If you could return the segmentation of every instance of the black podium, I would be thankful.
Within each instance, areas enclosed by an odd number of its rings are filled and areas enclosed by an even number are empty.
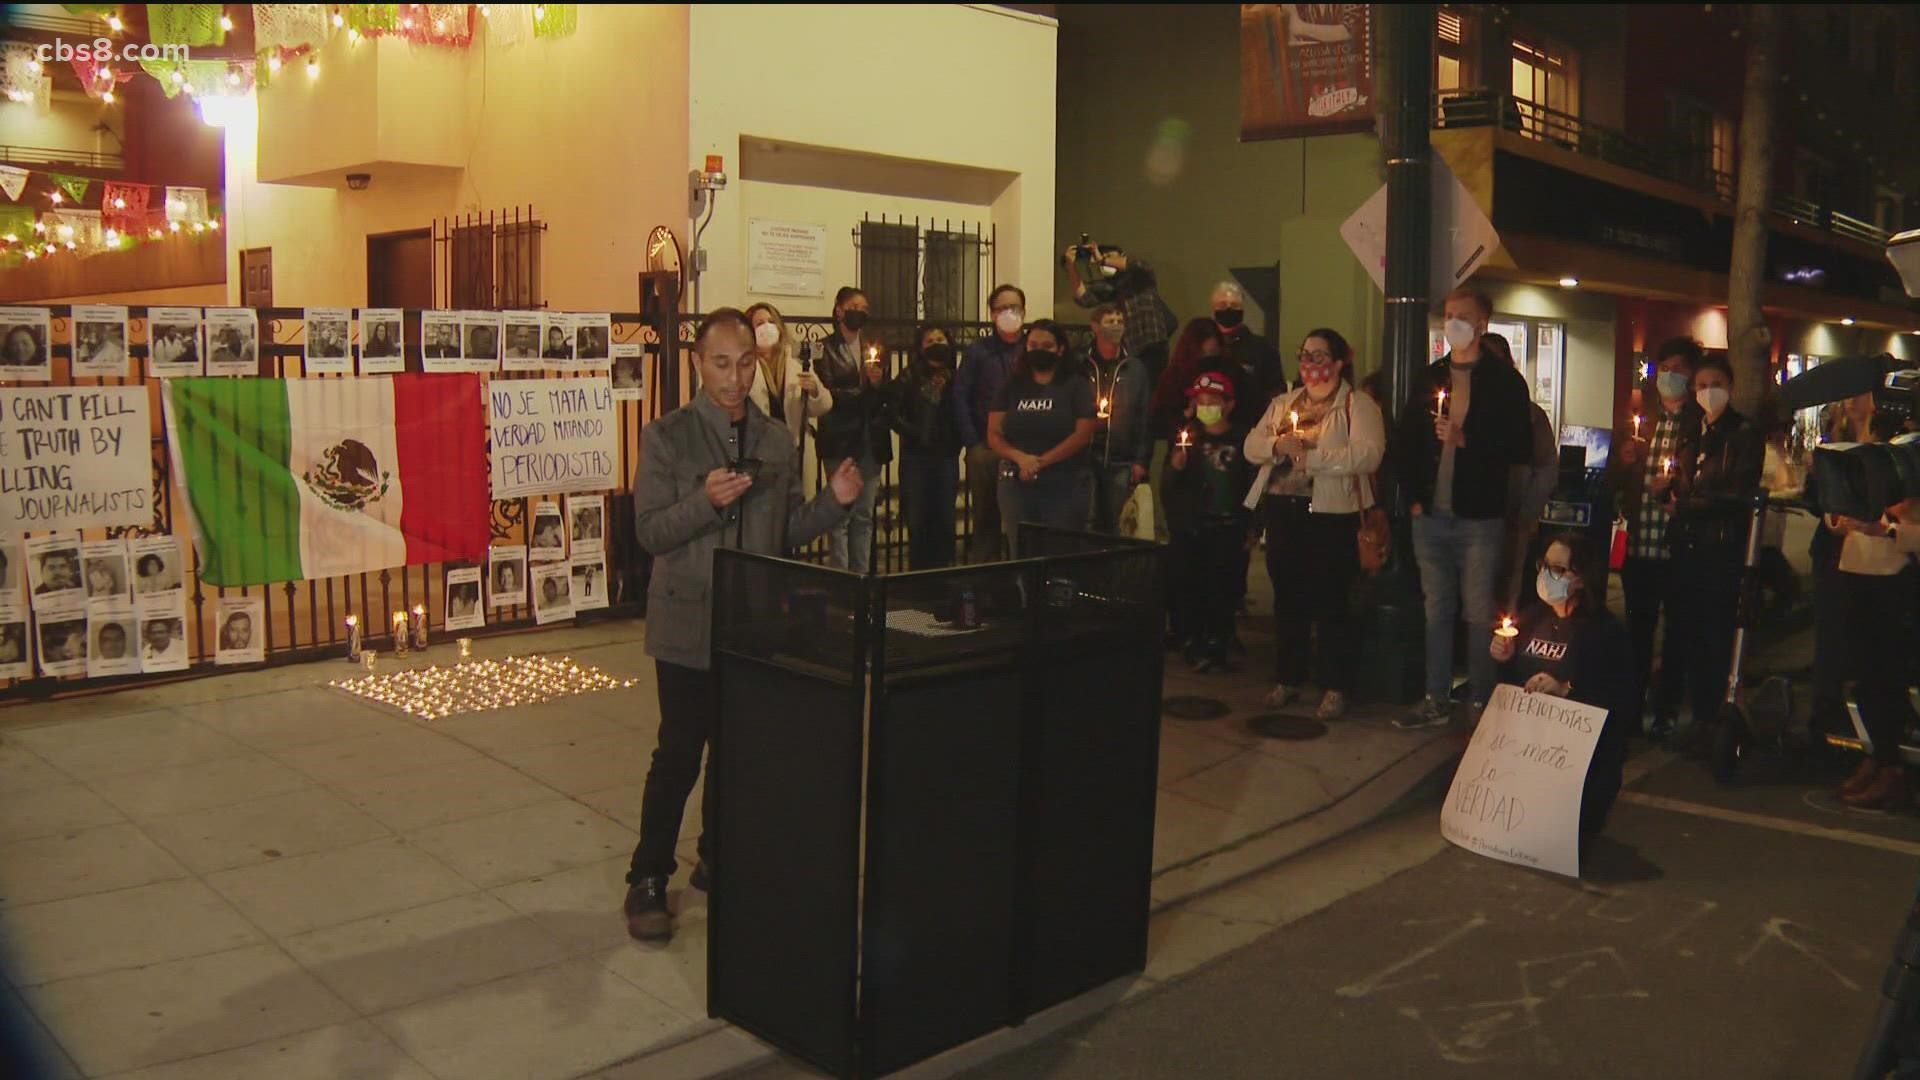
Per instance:
[[[882,1076],[1145,967],[1154,822],[1164,621],[1163,548],[1100,537],[1038,529],[1022,534],[1022,561],[873,578],[725,550],[716,555],[713,604],[719,715],[712,746],[714,885],[710,906],[708,1011],[825,1071],[846,1077]]]

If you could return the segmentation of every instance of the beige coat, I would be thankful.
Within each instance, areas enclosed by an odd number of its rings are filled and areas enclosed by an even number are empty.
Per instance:
[[[785,424],[795,445],[799,442],[801,428],[807,418],[817,418],[830,412],[833,406],[833,396],[823,383],[818,383],[817,395],[805,401],[804,415],[802,408],[802,396],[799,386],[801,370],[799,360],[789,348],[784,358],[783,401]],[[768,383],[755,355],[755,380],[749,392],[749,398],[764,413],[771,415]]]
[[[1378,405],[1343,382],[1337,389],[1313,449],[1305,455],[1305,470],[1312,479],[1311,512],[1337,514],[1354,513],[1375,505],[1370,477],[1379,469],[1386,447],[1384,420]],[[1274,432],[1283,429],[1295,399],[1307,392],[1302,388],[1275,396],[1258,425],[1248,434],[1242,451],[1249,462],[1261,466],[1248,499],[1250,506],[1266,490],[1272,472]]]

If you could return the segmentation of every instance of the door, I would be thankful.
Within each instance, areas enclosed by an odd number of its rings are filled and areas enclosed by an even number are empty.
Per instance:
[[[239,256],[242,306],[259,309],[273,307],[273,269],[271,248],[242,249]],[[277,362],[265,355],[265,350],[260,351],[257,374],[263,377],[273,377],[279,374],[275,369]]]
[[[367,306],[377,308],[426,309],[434,307],[431,234],[428,229],[375,235],[367,237]]]

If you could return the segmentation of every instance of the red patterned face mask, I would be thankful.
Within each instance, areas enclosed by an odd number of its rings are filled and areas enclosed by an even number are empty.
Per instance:
[[[1312,384],[1324,384],[1336,378],[1338,374],[1339,366],[1337,362],[1321,363],[1306,362],[1301,364],[1301,372],[1303,380]]]

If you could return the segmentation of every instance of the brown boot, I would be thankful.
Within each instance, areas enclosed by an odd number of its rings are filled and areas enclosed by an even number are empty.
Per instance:
[[[1872,757],[1865,757],[1854,772],[1839,786],[1838,795],[1843,798],[1857,794],[1867,788],[1877,774],[1879,767]]]
[[[624,903],[624,910],[630,936],[639,941],[658,941],[670,938],[673,932],[673,924],[667,905],[666,890],[667,880],[663,877],[648,877],[629,887]]]
[[[1864,810],[1896,811],[1905,809],[1911,803],[1904,767],[1900,765],[1879,766],[1871,783],[1858,793],[1842,798],[1847,805]]]

